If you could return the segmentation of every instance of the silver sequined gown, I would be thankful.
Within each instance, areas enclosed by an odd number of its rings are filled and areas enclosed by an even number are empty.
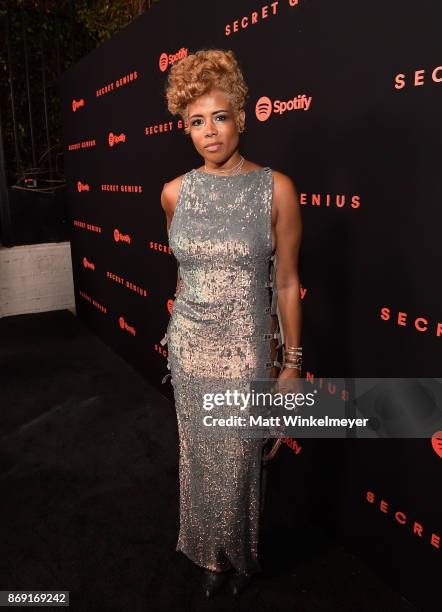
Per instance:
[[[227,388],[247,391],[249,380],[269,377],[272,365],[281,365],[271,357],[271,338],[281,338],[274,277],[271,224],[273,177],[271,169],[266,167],[245,173],[229,176],[214,175],[193,169],[184,175],[169,233],[169,244],[179,264],[182,286],[174,302],[172,314],[162,344],[168,343],[168,368],[173,386],[180,444],[179,474],[180,484],[180,529],[176,548],[198,565],[216,571],[233,568],[240,572],[251,573],[262,570],[258,555],[263,438],[246,438],[229,435],[219,439],[203,437],[201,421],[206,412],[202,409],[202,394],[219,389],[220,380]],[[278,315],[278,326],[272,328],[272,313]]]

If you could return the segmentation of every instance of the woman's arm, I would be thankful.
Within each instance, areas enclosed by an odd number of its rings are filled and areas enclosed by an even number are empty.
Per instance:
[[[164,184],[161,194],[161,204],[166,216],[166,223],[167,233],[169,231],[174,213],[181,183],[182,176],[180,176],[175,179]],[[177,297],[182,287],[182,281],[180,273],[180,267],[177,261],[177,278],[176,289],[173,297]]]
[[[273,203],[276,209],[275,235],[276,239],[276,257],[277,261],[276,274],[277,297],[283,332],[285,346],[300,346],[301,336],[302,312],[300,296],[300,285],[298,269],[298,259],[302,233],[302,225],[299,201],[295,186],[291,178],[279,172],[274,172],[274,199]],[[283,371],[285,376],[299,377],[299,370],[286,367]]]

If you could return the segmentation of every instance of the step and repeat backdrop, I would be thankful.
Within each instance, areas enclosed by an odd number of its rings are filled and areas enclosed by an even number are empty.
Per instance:
[[[163,87],[171,65],[200,48],[233,49],[250,86],[245,131],[241,136],[240,152],[247,158],[291,176],[297,186],[304,227],[300,263],[303,321],[304,373],[328,382],[334,377],[437,377],[441,374],[442,314],[440,224],[442,220],[440,168],[442,73],[439,24],[442,20],[442,5],[433,1],[392,0],[379,6],[369,2],[302,0],[219,2],[164,0],[63,74],[61,82],[66,174],[68,179],[73,269],[78,317],[171,400],[173,387],[160,381],[167,372],[167,345],[160,345],[173,305],[177,265],[169,246],[160,195],[164,183],[202,163],[179,118],[168,113]],[[375,571],[419,606],[437,601],[440,561],[442,452],[438,443],[427,439],[318,440],[285,439],[278,457],[282,495],[294,491],[318,529],[334,534],[365,559]]]

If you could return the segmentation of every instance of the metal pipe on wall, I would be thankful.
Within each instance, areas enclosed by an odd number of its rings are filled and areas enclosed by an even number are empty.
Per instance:
[[[11,108],[11,114],[13,129],[13,137],[15,153],[16,171],[18,177],[21,173],[22,168],[21,165],[21,158],[18,139],[17,121],[15,109],[15,95],[13,79],[12,62],[12,56],[10,32],[10,25],[9,4],[8,2],[5,23],[5,35],[7,52],[8,72],[8,77],[10,94]],[[3,147],[3,141],[1,143]]]
[[[41,34],[42,28],[39,28],[39,39],[41,58],[41,71],[42,79],[43,101],[45,128],[47,146],[47,150],[49,174],[49,179],[52,183],[53,178],[52,159],[52,154],[51,150],[49,129],[48,112],[47,102],[46,85],[46,69],[45,56],[42,33]],[[43,21],[43,14],[41,0],[39,2],[39,14],[42,23]]]
[[[20,6],[20,10],[22,26],[23,44],[24,49],[25,71],[26,86],[28,106],[29,118],[29,123],[31,143],[32,157],[34,168],[36,165],[35,142],[34,138],[33,121],[32,107],[29,72],[29,67],[28,52],[27,43],[26,24],[27,22],[25,13],[22,5]]]
[[[14,244],[13,234],[10,211],[10,206],[8,188],[5,170],[5,157],[3,143],[3,138],[1,108],[0,109],[0,223],[1,225],[0,229],[1,233],[0,234],[1,242],[3,246],[13,246]]]

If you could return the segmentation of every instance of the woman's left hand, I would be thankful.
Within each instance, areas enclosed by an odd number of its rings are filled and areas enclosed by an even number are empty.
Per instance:
[[[303,393],[303,379],[300,370],[296,368],[283,368],[280,373],[276,382],[276,391],[283,393]]]

